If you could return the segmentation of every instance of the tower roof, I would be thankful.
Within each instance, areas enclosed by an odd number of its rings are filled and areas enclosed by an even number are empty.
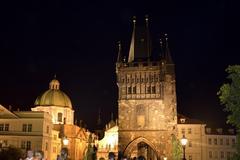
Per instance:
[[[145,26],[136,26],[136,19],[134,16],[133,23],[133,29],[131,42],[129,52],[128,62],[131,62],[140,60],[144,60],[150,58],[151,49],[150,40],[149,26],[148,21],[149,21],[147,16],[146,15],[145,22]]]

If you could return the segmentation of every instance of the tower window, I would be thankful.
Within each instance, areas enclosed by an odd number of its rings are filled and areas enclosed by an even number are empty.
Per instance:
[[[58,115],[58,122],[62,122],[62,113],[59,112]]]
[[[136,94],[136,86],[134,86],[133,89],[133,94]]]
[[[152,86],[152,93],[155,94],[156,92],[156,87],[154,86]]]
[[[151,93],[151,89],[149,85],[147,88],[147,93],[150,94]]]
[[[128,94],[129,94],[133,93],[130,91],[132,91],[130,86],[129,88],[128,86]]]

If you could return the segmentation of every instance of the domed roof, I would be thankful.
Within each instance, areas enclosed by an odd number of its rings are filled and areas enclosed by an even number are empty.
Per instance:
[[[58,80],[57,79],[53,79],[49,84],[49,90],[45,91],[45,92],[36,98],[34,105],[37,106],[54,106],[67,107],[72,108],[72,104],[70,99],[64,92],[59,89],[60,88],[60,84]]]

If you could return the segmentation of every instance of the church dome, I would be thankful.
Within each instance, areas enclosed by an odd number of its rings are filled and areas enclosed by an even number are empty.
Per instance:
[[[57,79],[53,79],[49,84],[49,90],[45,91],[45,92],[36,98],[34,105],[37,106],[54,106],[67,107],[72,108],[72,104],[70,99],[64,92],[60,90],[60,83]]]

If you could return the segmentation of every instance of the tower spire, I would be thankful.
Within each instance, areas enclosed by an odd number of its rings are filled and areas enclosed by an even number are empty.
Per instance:
[[[133,16],[133,30],[131,42],[129,53],[128,62],[130,62],[134,61],[134,57],[135,47],[135,34],[136,22],[136,18],[137,17]]]
[[[121,57],[122,59],[121,54],[121,49],[122,51],[121,46],[121,41],[118,41],[118,53],[117,62],[121,62]]]
[[[164,54],[163,43],[162,38],[159,39],[160,47],[160,56],[159,54],[161,60],[162,59],[164,58]]]
[[[146,36],[147,40],[146,38],[147,44],[147,53],[148,61],[150,58],[150,51],[151,53],[150,44],[150,39],[149,24],[149,19],[148,15],[145,15],[146,30]]]
[[[171,56],[170,50],[168,44],[168,37],[166,33],[165,35],[165,44],[166,42],[165,47],[165,55],[164,56],[166,57],[164,57],[166,61],[166,63],[170,64],[174,64],[173,63]]]

